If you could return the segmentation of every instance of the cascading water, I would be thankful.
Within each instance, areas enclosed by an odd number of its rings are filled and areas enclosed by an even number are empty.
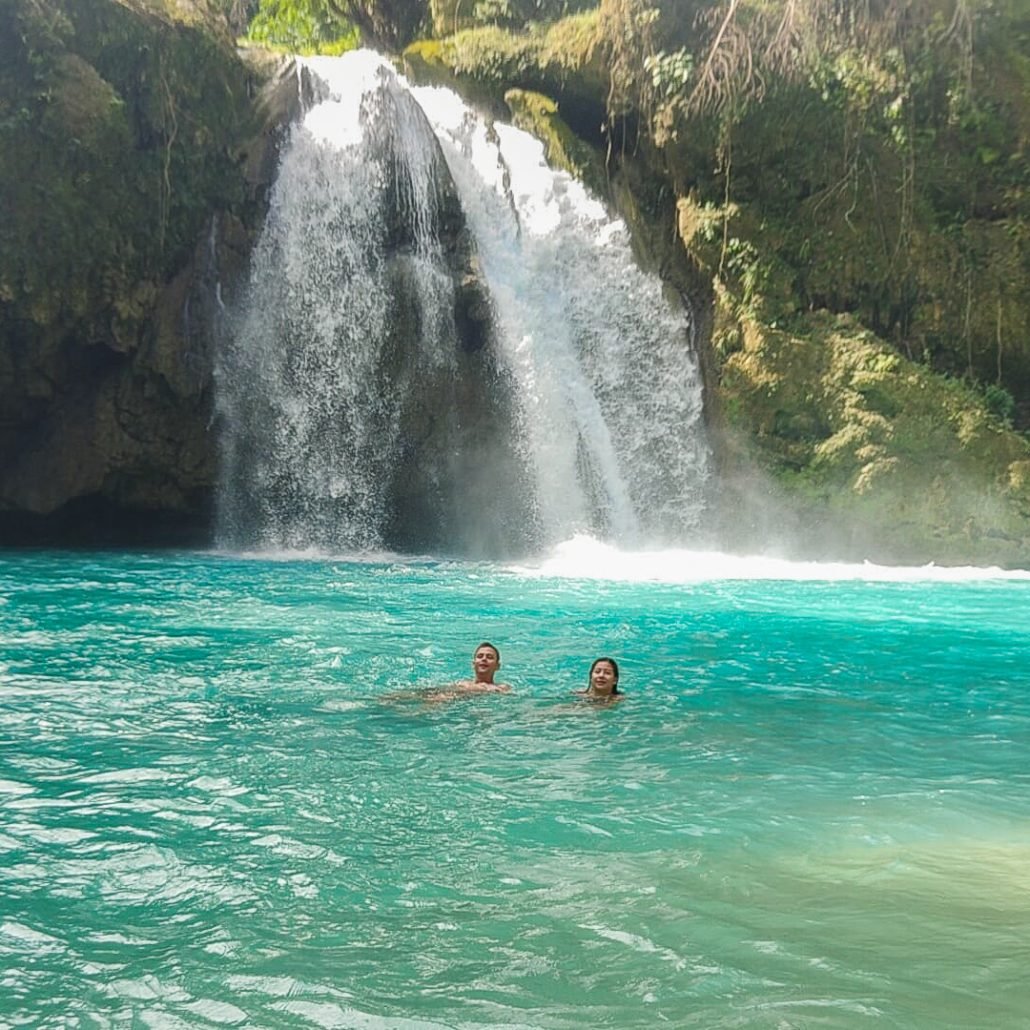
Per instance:
[[[264,234],[256,250],[248,299],[218,364],[219,411],[225,428],[219,514],[221,543],[230,546],[406,549],[498,554],[542,549],[584,531],[627,546],[682,541],[699,520],[708,465],[690,314],[669,302],[657,277],[642,273],[632,257],[626,229],[567,174],[547,168],[540,142],[510,126],[486,123],[448,89],[410,87],[375,54],[359,52],[340,59],[314,59],[307,65],[325,84],[325,99],[310,109],[285,148]]]
[[[219,407],[226,419],[220,513],[220,533],[231,542],[289,547],[324,545],[352,548],[377,546],[387,473],[398,430],[396,410],[381,374],[381,356],[388,336],[391,295],[386,243],[389,227],[381,197],[391,172],[386,148],[366,145],[367,110],[361,103],[384,102],[385,81],[375,93],[344,91],[316,105],[292,135],[282,159],[265,230],[254,255],[250,290],[242,319],[218,365]],[[417,235],[412,262],[425,295],[432,295],[432,261],[424,211],[431,187],[416,135],[410,142],[407,188],[395,194]],[[430,325],[443,306],[431,304],[425,322]]]
[[[509,125],[485,125],[451,92],[437,87],[413,90],[440,138],[472,228],[498,315],[498,344],[517,378],[528,460],[534,475],[546,541],[557,542],[587,528],[625,544],[676,540],[696,524],[701,508],[701,488],[707,473],[707,449],[701,422],[701,386],[692,350],[689,312],[675,309],[664,296],[660,279],[641,272],[632,255],[624,222],[615,219],[570,176],[547,168],[541,142]]]

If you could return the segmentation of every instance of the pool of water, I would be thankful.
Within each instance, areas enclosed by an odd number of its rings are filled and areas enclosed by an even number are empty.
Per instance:
[[[1030,1019],[1030,618],[1030,579],[973,572],[964,576],[783,566],[754,579],[728,560],[710,575],[684,559],[656,563],[666,575],[634,577],[632,559],[611,573],[424,560],[268,559],[208,554],[5,554],[0,569],[0,1025],[40,1027],[771,1027],[1025,1027]],[[427,704],[420,692],[469,674],[471,651],[484,638],[497,643],[512,694]],[[584,705],[574,694],[598,654],[619,657],[626,700],[615,706]]]

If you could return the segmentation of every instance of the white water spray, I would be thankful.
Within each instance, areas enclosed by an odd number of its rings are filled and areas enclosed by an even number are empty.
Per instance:
[[[701,384],[693,350],[690,312],[672,308],[657,277],[642,272],[632,256],[626,227],[569,175],[546,166],[541,142],[512,126],[487,124],[448,89],[419,88],[412,91],[436,128],[471,222],[499,315],[499,342],[519,384],[528,457],[535,475],[547,542],[567,539],[587,526],[624,545],[683,539],[696,524],[702,509],[702,487],[708,473],[708,451],[702,424]]]
[[[684,542],[700,518],[708,463],[690,313],[669,303],[657,278],[641,272],[631,255],[627,230],[571,177],[546,167],[540,142],[510,126],[488,124],[448,89],[410,88],[378,56],[359,51],[344,58],[314,60],[308,65],[327,85],[328,99],[311,109],[286,146],[264,235],[255,253],[249,304],[219,366],[219,409],[226,427],[220,512],[221,541],[232,546],[370,548],[394,545],[389,528],[397,519],[390,483],[402,455],[423,444],[401,414],[408,406],[433,403],[455,423],[436,445],[432,490],[455,495],[454,508],[484,508],[481,518],[497,521],[497,511],[462,502],[470,465],[489,462],[476,447],[483,428],[462,417],[460,398],[475,390],[508,395],[503,432],[521,470],[512,491],[533,494],[516,530],[522,542],[539,551],[579,532],[590,532],[624,546]],[[435,212],[441,151],[461,204],[492,311],[491,359],[500,379],[463,385],[456,348],[454,276],[447,269]],[[412,241],[402,251],[413,311],[398,330],[396,227],[383,197],[404,210]],[[454,383],[447,396],[437,396],[444,381]],[[416,398],[432,381],[433,397]]]

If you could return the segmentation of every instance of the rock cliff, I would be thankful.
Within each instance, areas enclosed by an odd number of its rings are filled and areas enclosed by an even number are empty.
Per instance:
[[[977,27],[975,58],[940,27],[892,24],[890,4],[879,32],[898,34],[900,51],[877,38],[881,62],[855,67],[863,40],[854,34],[795,78],[779,67],[764,68],[757,83],[733,79],[758,54],[738,18],[768,16],[752,3],[715,5],[725,34],[716,33],[690,1],[605,0],[598,11],[514,33],[472,24],[444,39],[418,42],[404,52],[412,75],[434,81],[447,77],[487,104],[506,98],[516,119],[545,138],[550,158],[591,183],[631,222],[640,256],[699,307],[709,426],[718,452],[719,483],[708,530],[715,544],[815,556],[906,562],[942,561],[1030,565],[1030,439],[1030,352],[1025,344],[1030,308],[1026,222],[1026,65],[1011,41],[1027,28],[1012,11],[991,11]],[[961,50],[965,83],[977,100],[948,95],[947,46]],[[596,89],[599,62],[608,88],[604,119],[583,118]],[[706,84],[699,59],[714,61],[719,73]],[[926,52],[934,38],[945,48],[936,63]]]
[[[216,458],[210,424],[212,339],[222,304],[244,272],[266,185],[274,169],[277,132],[300,100],[296,78],[245,64],[216,19],[183,3],[171,14],[159,5],[96,0],[67,4],[41,0],[6,0],[0,7],[0,198],[0,542],[201,542],[207,539]]]

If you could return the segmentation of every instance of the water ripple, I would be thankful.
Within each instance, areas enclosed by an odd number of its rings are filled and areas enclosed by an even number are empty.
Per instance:
[[[1030,740],[1030,698],[1021,675],[1030,631],[1009,616],[1027,605],[1026,584],[836,584],[831,595],[806,584],[573,584],[459,563],[425,565],[117,555],[0,558],[7,604],[0,606],[0,854],[0,1023],[31,1026],[338,1027],[850,1026],[1022,1027],[1027,1008],[1025,927],[1030,915],[1030,807],[1024,757]],[[469,650],[482,637],[498,638],[513,695],[426,705],[419,692],[467,673]],[[576,702],[591,654],[617,652],[628,697],[610,709]]]

